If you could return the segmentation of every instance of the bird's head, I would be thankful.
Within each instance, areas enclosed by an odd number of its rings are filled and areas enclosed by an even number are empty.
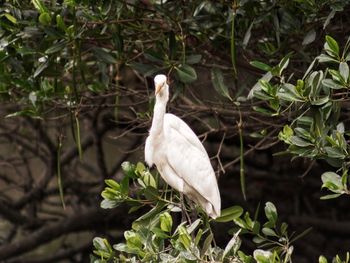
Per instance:
[[[163,88],[167,88],[168,84],[167,83],[167,77],[165,75],[161,74],[157,75],[156,75],[154,79],[155,89],[155,95],[161,94],[161,92],[165,89]]]

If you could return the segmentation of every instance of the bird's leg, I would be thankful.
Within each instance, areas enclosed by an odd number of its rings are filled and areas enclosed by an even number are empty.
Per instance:
[[[187,221],[190,225],[191,224],[191,220],[189,215],[188,214],[186,210],[184,196],[182,192],[180,192],[180,201],[181,205],[182,217],[182,222],[183,222]]]

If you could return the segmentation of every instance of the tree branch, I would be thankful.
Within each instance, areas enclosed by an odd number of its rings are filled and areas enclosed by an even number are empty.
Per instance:
[[[113,220],[115,224],[115,221],[119,218],[123,218],[121,215],[117,216],[120,210],[105,210],[98,208],[94,209],[90,209],[84,212],[79,213],[66,218],[54,223],[49,224],[21,239],[9,244],[5,244],[0,247],[0,258],[3,260],[8,259],[15,256],[18,256],[34,249],[63,235],[68,233],[77,232],[85,230],[94,229],[103,222],[105,223]]]

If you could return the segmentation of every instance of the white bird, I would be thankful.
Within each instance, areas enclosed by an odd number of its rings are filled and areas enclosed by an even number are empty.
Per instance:
[[[169,87],[167,83],[167,79],[165,75],[157,75],[154,79],[156,100],[154,108],[152,124],[145,146],[145,161],[151,167],[155,164],[160,174],[166,183],[181,193],[185,194],[188,198],[197,203],[203,208],[210,217],[215,218],[220,216],[221,204],[220,194],[215,174],[206,151],[199,139],[189,126],[182,120],[178,117],[172,114],[166,113],[166,106],[169,99]]]

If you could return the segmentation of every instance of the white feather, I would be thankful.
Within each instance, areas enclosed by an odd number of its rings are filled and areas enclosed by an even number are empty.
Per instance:
[[[151,128],[145,146],[145,159],[148,165],[156,165],[162,177],[170,186],[183,193],[195,202],[199,203],[209,216],[215,218],[220,215],[221,205],[221,200],[216,178],[207,153],[201,142],[192,130],[183,120],[172,114],[165,114],[165,110],[169,95],[168,87],[165,75],[157,75],[155,78],[155,85],[161,87],[159,92],[156,96],[156,103],[154,109],[154,114]]]

